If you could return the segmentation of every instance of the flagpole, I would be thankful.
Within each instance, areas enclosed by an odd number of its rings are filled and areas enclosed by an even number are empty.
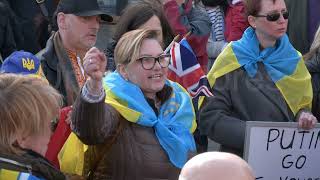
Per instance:
[[[177,41],[180,36],[179,33],[178,35],[174,37],[174,38],[167,48],[165,49],[164,54],[167,54],[170,50],[174,43],[175,42]]]
[[[183,38],[186,38],[191,35],[191,31],[188,32],[188,33],[183,36]]]

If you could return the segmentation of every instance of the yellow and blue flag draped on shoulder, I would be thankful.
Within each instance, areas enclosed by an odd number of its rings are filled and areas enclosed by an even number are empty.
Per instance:
[[[41,178],[39,178],[28,173],[15,171],[12,170],[0,169],[0,180],[45,180]]]
[[[305,67],[303,59],[300,53],[294,49],[294,48],[290,43],[287,35],[283,35],[276,43],[275,47],[271,47],[260,51],[259,44],[256,34],[253,28],[249,27],[244,33],[243,37],[237,41],[229,43],[222,53],[218,57],[212,68],[208,74],[208,79],[211,87],[213,87],[216,79],[228,73],[241,67],[245,69],[249,77],[255,77],[257,70],[257,62],[262,62],[269,76],[281,93],[292,111],[295,116],[299,110],[303,108],[311,108],[312,100],[312,92],[311,77],[306,67]]]
[[[77,137],[75,133],[71,132],[68,138],[60,151],[58,155],[58,158],[60,166],[60,170],[65,173],[81,175],[83,174],[84,162],[84,155],[88,148],[88,146],[82,143],[80,139]]]
[[[170,86],[173,90],[171,97],[161,105],[158,117],[152,108],[148,103],[141,89],[136,85],[128,81],[124,80],[118,72],[113,72],[104,78],[104,86],[106,94],[106,98],[105,102],[114,107],[124,118],[133,123],[136,123],[143,126],[152,127],[155,129],[155,133],[162,147],[168,155],[171,162],[177,167],[181,168],[186,163],[188,152],[196,150],[194,139],[192,133],[196,129],[195,114],[190,96],[179,84],[171,81],[166,81],[166,85]]]

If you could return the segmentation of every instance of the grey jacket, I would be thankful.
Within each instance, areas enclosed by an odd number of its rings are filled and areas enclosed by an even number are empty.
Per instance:
[[[60,38],[59,32],[55,32],[49,39],[47,42],[46,48],[38,53],[37,56],[41,61],[41,65],[43,72],[51,86],[52,86],[62,94],[64,99],[64,105],[67,106],[72,105],[76,98],[80,90],[79,86],[77,82],[75,73],[74,73],[72,65],[67,53],[62,43],[61,36]]]
[[[265,121],[284,122],[293,121],[295,117],[294,116],[280,92],[268,76],[262,63],[258,63],[258,72],[254,78],[250,78],[244,69],[240,68],[229,73],[217,79],[213,88],[212,89],[214,96],[206,99],[200,113],[200,131],[215,141],[221,144],[221,150],[224,151],[234,153],[242,157],[245,135],[246,121]]]

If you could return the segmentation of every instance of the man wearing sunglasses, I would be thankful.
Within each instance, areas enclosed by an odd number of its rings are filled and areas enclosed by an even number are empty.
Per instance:
[[[231,42],[220,55],[217,59],[212,69],[208,74],[209,82],[215,82],[212,86],[212,93],[216,96],[208,98],[205,105],[202,109],[200,115],[200,131],[215,141],[221,144],[221,150],[234,153],[242,156],[244,143],[246,125],[246,121],[298,122],[296,126],[305,129],[313,128],[318,120],[311,114],[310,109],[312,101],[312,89],[310,76],[305,66],[301,55],[291,44],[286,34],[289,14],[286,7],[284,0],[245,0],[245,5],[248,21],[251,27],[246,30],[240,40]]]

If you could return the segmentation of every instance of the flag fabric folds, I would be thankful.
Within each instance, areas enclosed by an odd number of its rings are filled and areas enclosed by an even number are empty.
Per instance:
[[[175,42],[170,50],[171,57],[171,61],[169,66],[168,79],[178,83],[184,87],[189,93],[193,98],[200,96],[208,96],[206,97],[213,96],[209,89],[209,84],[208,80],[199,63],[192,49],[186,39],[187,38],[183,38],[179,43]]]
[[[136,123],[142,126],[153,127],[157,138],[161,146],[167,154],[169,159],[173,165],[181,169],[188,159],[188,153],[196,150],[194,139],[192,134],[196,128],[195,114],[191,99],[187,92],[177,83],[167,80],[165,84],[173,89],[172,93],[169,99],[164,102],[159,109],[159,115],[156,114],[147,101],[145,96],[141,90],[140,87],[135,84],[125,80],[116,70],[115,72],[108,74],[104,79],[104,86],[106,94],[106,103],[114,107],[125,119],[133,123]]]
[[[44,179],[36,177],[29,173],[14,171],[12,170],[0,169],[0,179],[3,180],[44,180]]]
[[[50,162],[54,164],[54,166],[60,170],[65,173],[81,175],[83,174],[84,160],[84,154],[88,148],[87,145],[83,144],[79,138],[72,132],[70,126],[66,121],[68,114],[72,109],[70,106],[60,109],[60,116],[58,125],[53,135],[52,136],[48,145],[48,149],[45,156]]]
[[[247,73],[249,77],[253,77],[257,70],[257,62],[263,62],[269,76],[281,93],[294,115],[296,115],[300,109],[306,108],[311,110],[312,98],[312,92],[311,77],[307,69],[304,64],[304,61],[300,53],[294,49],[294,48],[290,43],[287,35],[282,36],[277,42],[276,47],[267,48],[260,52],[259,47],[259,43],[253,29],[248,27],[241,40],[229,43],[216,60],[208,75],[208,79],[211,87],[213,87],[216,79],[237,69],[243,67]],[[203,98],[199,99],[199,106],[202,104]],[[302,92],[301,88],[305,89]]]
[[[58,154],[62,148],[69,136],[71,132],[71,130],[70,126],[66,121],[68,114],[72,109],[71,106],[69,106],[62,108],[60,111],[60,115],[58,124],[54,132],[51,137],[49,142],[47,151],[45,155],[46,158],[58,169],[60,169],[60,166],[58,158]]]

